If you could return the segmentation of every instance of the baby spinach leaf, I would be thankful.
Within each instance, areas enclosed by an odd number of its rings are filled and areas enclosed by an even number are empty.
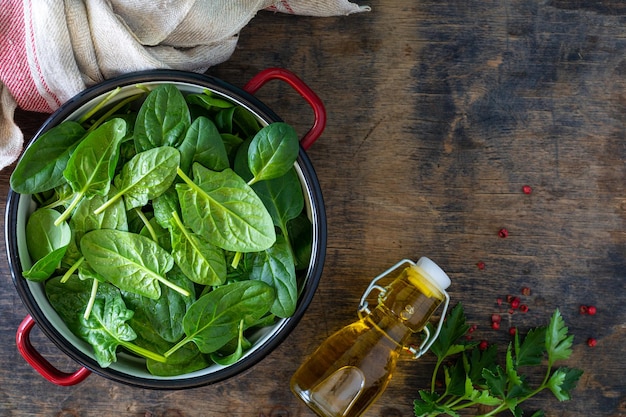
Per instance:
[[[293,254],[296,267],[299,270],[307,268],[310,262],[312,250],[313,236],[312,223],[305,212],[303,212],[296,218],[288,222],[287,226],[288,230],[288,237],[291,244]]]
[[[78,329],[78,335],[92,345],[96,359],[101,367],[107,367],[112,363],[117,361],[116,353],[118,345],[129,346],[124,342],[130,342],[136,338],[136,334],[133,329],[125,322],[131,318],[133,314],[132,310],[127,309],[120,295],[116,294],[118,296],[97,297],[94,303],[89,318],[85,319],[82,315],[79,318],[80,326]]]
[[[72,232],[69,225],[65,222],[61,222],[58,227],[54,225],[60,216],[60,213],[53,209],[41,208],[34,211],[27,220],[26,229],[26,244],[32,261],[36,262],[52,252],[60,248],[65,247],[70,243]]]
[[[133,312],[126,308],[119,291],[109,284],[104,283],[99,285],[95,301],[89,318],[85,320],[83,312],[89,299],[92,285],[90,281],[83,281],[74,277],[65,283],[61,283],[59,276],[46,281],[45,291],[52,306],[72,332],[92,345],[95,356],[100,366],[105,367],[116,361],[116,350],[120,345],[141,356],[159,361],[165,361],[164,357],[150,350],[136,345],[130,342],[137,336],[127,322],[132,317]]]
[[[90,133],[76,148],[72,154],[63,173],[75,194],[73,201],[66,209],[56,224],[70,216],[73,210],[83,197],[91,197],[97,194],[106,195],[109,191],[118,157],[119,145],[126,132],[126,123],[120,119],[114,119],[103,124],[98,128]]]
[[[101,229],[92,231],[84,235],[80,243],[81,250],[86,260],[93,269],[107,280],[122,290],[135,293],[153,299],[158,299],[161,294],[159,282],[169,286],[184,295],[189,295],[189,292],[168,281],[164,277],[166,272],[172,268],[173,260],[170,254],[149,238],[133,233],[107,229]]]
[[[45,289],[46,295],[52,306],[74,334],[78,335],[80,325],[80,317],[82,316],[90,296],[92,285],[91,280],[80,280],[77,275],[71,275],[70,279],[63,283],[60,277],[54,277],[45,282]],[[98,286],[98,296],[103,297],[109,292],[118,291],[109,283]]]
[[[283,236],[277,236],[276,243],[270,248],[257,254],[252,271],[251,270],[250,279],[259,280],[264,282],[274,288],[276,296],[274,301],[270,309],[271,313],[281,318],[290,317],[295,311],[298,296],[296,276],[294,263],[290,248]]]
[[[263,127],[254,137],[248,149],[248,164],[253,177],[248,184],[253,184],[259,181],[280,177],[286,173],[294,164],[297,158],[299,150],[299,144],[297,134],[292,126],[281,122],[276,122]]]
[[[245,109],[239,106],[238,106],[220,110],[215,116],[215,122],[221,133],[226,133],[239,136],[245,139],[256,134],[259,129],[259,123],[252,113]]]
[[[274,292],[271,287],[260,281],[243,281],[229,284],[219,287],[198,299],[188,310],[183,320],[186,337],[163,356],[168,357],[188,342],[193,341],[203,353],[214,353],[232,339],[236,337],[241,320],[244,319],[244,328],[248,327],[268,312],[274,300]]]
[[[146,205],[150,199],[154,198],[165,192],[171,185],[176,177],[176,172],[180,159],[180,153],[173,147],[164,146],[139,153],[124,165],[120,174],[116,177],[114,182],[119,191],[106,203],[95,210],[96,215],[124,195],[126,210]]]
[[[161,297],[155,300],[129,292],[122,292],[122,296],[128,307],[147,320],[151,326],[161,338],[168,342],[174,343],[180,340],[184,333],[182,325],[183,318],[188,308],[194,301],[193,296],[184,296],[161,283]],[[194,294],[194,287],[190,280],[181,273],[168,274],[168,279],[182,288],[185,288],[190,294]]]
[[[154,361],[149,359],[147,362],[147,368],[152,375],[161,376],[174,376],[192,372],[208,367],[212,362],[207,356],[201,353],[195,344],[187,344],[167,358],[165,362]]]
[[[180,207],[177,193],[175,187],[171,187],[159,196],[154,198],[152,201],[152,205],[154,212],[154,216],[159,225],[164,228],[170,228],[170,220],[172,217],[172,213],[176,212],[180,216]]]
[[[223,284],[226,279],[226,264],[223,250],[209,243],[203,237],[192,232],[185,227],[175,211],[170,223],[172,254],[175,262],[190,280],[199,284],[215,286]]]
[[[156,242],[161,247],[167,251],[171,253],[171,240],[170,231],[160,226],[156,219],[153,216],[140,231],[139,234],[150,238]]]
[[[201,94],[190,94],[185,97],[189,104],[197,105],[207,110],[211,110],[215,108],[221,109],[234,107],[234,104],[229,101],[216,97],[210,90],[206,90]]]
[[[161,146],[177,147],[181,143],[187,130],[191,123],[191,118],[187,104],[181,92],[174,85],[164,84],[157,87],[148,94],[138,113],[134,129],[134,136],[135,146],[138,152],[144,151]]]
[[[228,155],[229,161],[232,165],[239,147],[245,141],[238,136],[226,133],[221,133],[221,137]]]
[[[65,121],[47,131],[27,148],[12,174],[10,178],[10,186],[15,192],[25,194],[34,194],[52,189],[66,182],[63,172],[70,157],[71,152],[86,133],[85,129],[77,122]]]
[[[289,237],[289,231],[287,225],[289,221],[297,217],[302,213],[304,206],[304,198],[301,185],[295,169],[291,168],[286,174],[277,178],[259,182],[254,184],[253,188],[264,204],[271,216],[276,226],[280,228],[284,236]]]
[[[202,235],[211,243],[226,250],[237,252],[254,252],[267,249],[275,242],[276,236],[272,220],[262,202],[253,190],[236,174],[229,168],[221,172],[211,171],[195,163],[193,167],[194,177],[193,182],[179,170],[179,175],[186,183],[175,185],[179,196],[184,223],[196,233]]]
[[[105,202],[107,198],[104,196],[97,195],[89,199],[82,199],[77,206],[74,213],[69,221],[69,226],[73,233],[73,236],[64,260],[65,263],[71,264],[77,261],[81,256],[79,245],[84,234],[90,231],[100,229],[115,229],[124,231],[128,231],[128,226],[127,217],[123,202],[121,200],[107,208],[108,209],[98,214],[94,214],[94,210]],[[108,196],[113,195],[117,190],[112,186]]]
[[[236,362],[242,357],[244,350],[244,343],[245,339],[243,333],[244,320],[242,319],[239,325],[239,331],[235,351],[227,355],[222,355],[217,352],[214,352],[210,354],[211,359],[216,363],[220,365],[225,366],[230,365]]]
[[[178,148],[181,154],[180,169],[187,174],[190,174],[192,163],[197,162],[209,169],[216,171],[220,171],[230,166],[226,148],[218,130],[214,123],[206,117],[198,117],[191,125],[186,134],[182,143]]]
[[[58,267],[66,252],[67,246],[54,250],[33,264],[31,268],[23,272],[24,277],[32,281],[41,282],[52,276]]]

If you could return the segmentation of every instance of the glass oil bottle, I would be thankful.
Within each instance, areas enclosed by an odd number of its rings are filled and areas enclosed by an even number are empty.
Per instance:
[[[446,273],[430,259],[423,257],[416,263],[405,259],[372,280],[362,297],[359,309],[359,320],[345,327],[329,337],[300,367],[291,379],[291,391],[321,417],[359,417],[383,392],[390,380],[398,358],[402,351],[409,351],[416,359],[427,351],[438,335],[449,304],[449,297],[446,291],[451,282]],[[443,302],[444,307],[434,334],[430,334],[427,325],[431,316]],[[408,345],[411,335],[420,331],[424,333],[419,349]],[[371,311],[368,306],[367,298],[373,290],[379,291],[377,306]],[[377,283],[385,278],[395,278],[386,288]]]

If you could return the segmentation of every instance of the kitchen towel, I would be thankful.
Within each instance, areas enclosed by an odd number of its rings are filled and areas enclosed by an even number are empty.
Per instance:
[[[87,87],[112,77],[132,71],[161,68],[201,72],[228,59],[234,51],[240,30],[261,10],[312,16],[336,16],[369,10],[368,6],[361,6],[346,0],[64,0],[2,0],[3,10],[0,14],[0,170],[11,164],[20,156],[23,145],[23,134],[13,121],[16,107],[26,110],[51,113],[67,100]]]

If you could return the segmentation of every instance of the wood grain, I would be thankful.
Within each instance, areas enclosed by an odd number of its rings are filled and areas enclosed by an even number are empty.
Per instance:
[[[391,0],[371,3],[373,12],[337,18],[312,18],[260,13],[241,34],[237,50],[231,59],[208,72],[239,87],[263,68],[278,66],[294,71],[323,99],[329,116],[325,135],[308,151],[322,187],[328,219],[328,250],[322,282],[306,315],[285,342],[257,366],[232,380],[195,390],[166,392],[129,388],[94,375],[76,387],[57,387],[44,380],[21,359],[14,346],[15,329],[26,312],[14,290],[7,264],[2,265],[0,375],[0,414],[10,416],[243,416],[286,417],[314,415],[289,392],[288,380],[306,356],[333,331],[354,320],[359,297],[371,278],[402,258],[430,257],[447,270],[453,281],[450,292],[453,302],[463,301],[470,321],[480,326],[475,336],[504,345],[510,340],[506,332],[489,330],[489,314],[500,310],[495,300],[530,286],[529,313],[504,316],[521,329],[544,324],[557,306],[575,337],[574,354],[565,364],[585,370],[571,401],[560,403],[545,392],[527,404],[526,413],[542,408],[548,416],[626,416],[626,386],[623,342],[626,338],[626,197],[624,191],[626,147],[626,8],[620,0],[597,2],[579,0],[525,1]],[[411,416],[416,391],[427,386],[434,361],[428,355],[417,362],[402,360],[387,392],[366,414],[373,417]],[[277,81],[266,86],[256,95],[303,133],[312,121],[311,111],[296,93]],[[53,361],[68,369],[75,367],[41,334],[33,342]],[[17,118],[28,139],[46,116],[19,112]],[[599,313],[592,317],[577,314],[579,304],[596,304]],[[0,193],[7,194],[10,168],[0,171]],[[591,350],[584,341],[594,336],[599,344]],[[499,228],[510,231],[506,240],[498,237]],[[534,189],[529,196],[521,191],[526,183]],[[475,266],[480,260],[486,264],[483,271]]]

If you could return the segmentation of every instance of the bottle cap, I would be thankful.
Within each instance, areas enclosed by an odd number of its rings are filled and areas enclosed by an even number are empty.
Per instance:
[[[441,290],[445,290],[451,285],[451,281],[447,274],[435,263],[427,257],[422,257],[417,261],[416,266],[421,269],[434,284],[438,286]]]

